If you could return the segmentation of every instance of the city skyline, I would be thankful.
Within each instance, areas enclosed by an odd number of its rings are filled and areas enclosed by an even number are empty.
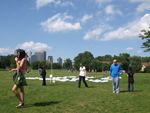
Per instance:
[[[68,58],[72,60],[80,53],[87,51],[91,52],[94,57],[101,56],[108,54],[112,56],[117,55],[117,56],[121,53],[127,53],[133,56],[135,55],[143,57],[150,56],[149,53],[145,53],[143,48],[140,47],[144,41],[138,37],[140,30],[144,29],[148,30],[150,22],[150,1],[148,0],[89,0],[70,0],[31,0],[27,1],[13,0],[0,0],[0,12],[1,16],[0,27],[0,40],[0,54],[3,55],[13,54],[13,50],[20,48],[26,50],[26,52],[30,51],[33,53],[39,50],[45,50],[47,54],[46,58],[51,55],[53,55],[53,60],[56,61],[59,56],[64,60]]]

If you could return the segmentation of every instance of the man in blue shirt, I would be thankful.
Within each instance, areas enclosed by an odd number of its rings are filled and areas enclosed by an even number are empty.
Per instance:
[[[120,65],[117,64],[117,60],[113,60],[113,64],[111,65],[109,75],[109,80],[111,77],[111,73],[112,75],[112,79],[113,89],[113,93],[116,93],[114,92],[119,93],[120,89],[119,84],[119,76],[123,74],[123,70]],[[118,72],[121,70],[121,73]],[[116,88],[117,85],[117,90]]]

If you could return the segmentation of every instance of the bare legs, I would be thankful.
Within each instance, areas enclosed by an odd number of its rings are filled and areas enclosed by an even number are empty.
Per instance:
[[[24,105],[24,88],[25,87],[21,86],[14,85],[12,89],[12,90],[16,96],[19,100],[19,105],[15,107],[22,107],[20,106]],[[18,91],[17,92],[18,87],[20,89],[21,97],[20,95]]]

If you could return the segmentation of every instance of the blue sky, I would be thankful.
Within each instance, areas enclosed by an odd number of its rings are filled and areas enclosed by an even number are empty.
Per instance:
[[[144,57],[145,56],[149,56],[150,53],[143,53],[144,49],[140,48],[143,42],[138,36],[141,29],[148,29],[150,22],[150,0],[0,0],[0,54],[2,55],[13,54],[15,49],[20,48],[24,49],[33,53],[38,50],[44,50],[47,52],[47,56],[54,56],[54,62],[56,62],[57,58],[60,57],[64,60],[67,58],[73,60],[75,56],[85,51],[89,51],[95,56],[93,57],[102,56],[107,54],[114,55],[119,55],[119,53],[129,53],[131,56],[136,55]]]

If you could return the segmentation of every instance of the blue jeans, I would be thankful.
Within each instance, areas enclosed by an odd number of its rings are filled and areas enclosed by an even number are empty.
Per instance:
[[[130,91],[130,84],[128,84],[128,91]],[[132,86],[132,93],[133,91],[133,84],[131,84]]]
[[[118,92],[120,92],[119,81],[119,75],[118,77],[112,78],[113,91],[114,92],[120,93]],[[116,88],[117,85],[117,90]]]
[[[85,85],[85,87],[89,87],[88,86],[85,80],[85,76],[79,76],[79,81],[78,88],[80,88],[81,84],[81,80],[82,78]]]

